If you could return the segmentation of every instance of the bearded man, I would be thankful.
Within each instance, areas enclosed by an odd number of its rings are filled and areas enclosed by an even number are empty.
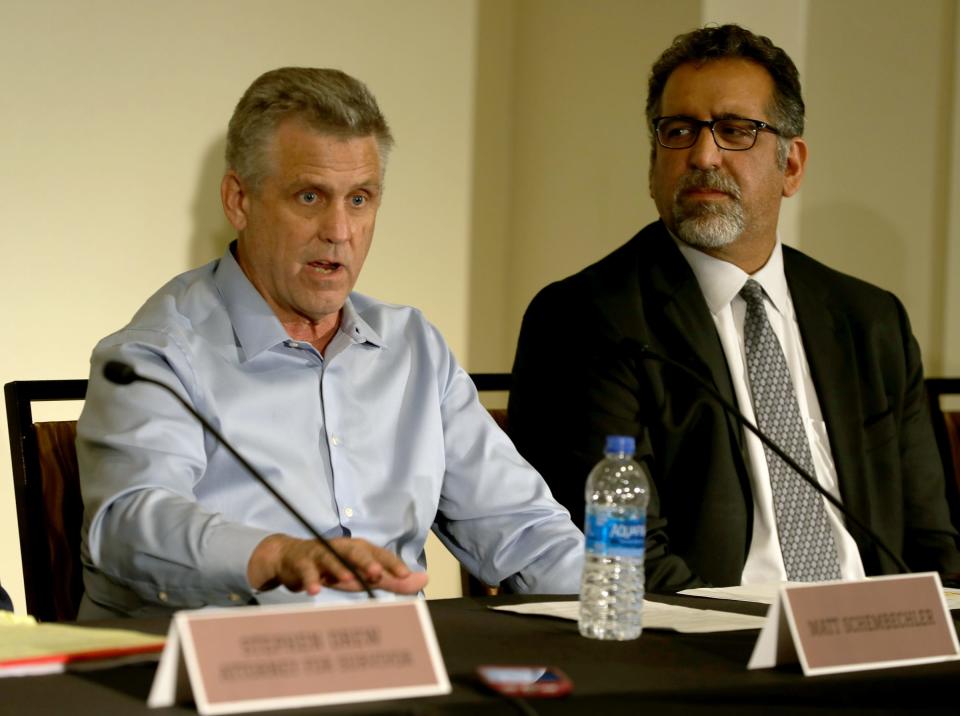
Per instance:
[[[585,479],[609,434],[633,435],[652,476],[647,539],[647,586],[650,591],[671,591],[704,584],[729,585],[779,581],[816,581],[897,572],[898,564],[768,450],[682,369],[648,358],[651,351],[688,366],[770,436],[913,570],[958,571],[960,558],[945,499],[944,476],[927,414],[920,354],[902,304],[888,292],[835,271],[780,243],[777,227],[781,201],[799,190],[809,149],[803,139],[804,107],[797,69],[782,48],[736,25],[703,28],[678,37],[652,67],[646,108],[651,141],[650,191],[661,217],[603,260],[539,292],[524,317],[515,363],[508,422],[517,448],[546,478],[555,497],[582,522]],[[562,334],[579,338],[574,351],[560,352],[552,344]]]

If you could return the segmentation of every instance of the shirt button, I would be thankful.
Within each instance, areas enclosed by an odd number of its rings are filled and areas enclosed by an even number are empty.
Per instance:
[[[346,507],[344,510],[344,515],[349,518],[353,516],[354,512],[354,510],[350,507]]]
[[[158,599],[162,602],[166,603],[169,599],[168,594],[164,591],[162,591],[158,593]]]
[[[341,445],[342,441],[338,436],[331,436],[331,437],[330,441],[333,446],[337,446]]]

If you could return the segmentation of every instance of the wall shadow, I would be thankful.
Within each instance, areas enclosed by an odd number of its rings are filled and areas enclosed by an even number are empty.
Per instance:
[[[193,220],[193,229],[189,247],[189,267],[197,267],[221,256],[229,243],[235,236],[235,231],[224,216],[221,205],[219,189],[224,169],[224,153],[226,138],[224,135],[217,138],[204,153],[191,208]]]
[[[906,239],[898,233],[895,227],[880,215],[866,206],[850,202],[837,202],[815,205],[803,204],[800,212],[801,240],[799,247],[803,252],[835,269],[852,275],[892,291],[902,297],[905,287],[906,275],[904,261],[906,254]]]

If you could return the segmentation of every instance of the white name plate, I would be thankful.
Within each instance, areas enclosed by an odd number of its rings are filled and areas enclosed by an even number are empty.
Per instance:
[[[806,676],[911,665],[960,659],[960,649],[939,578],[936,572],[873,578],[860,581],[841,581],[783,586],[771,608],[748,665],[749,669],[766,668],[799,661]]]
[[[221,714],[444,694],[451,689],[425,602],[419,599],[405,601],[318,605],[255,606],[178,612],[174,617],[148,700],[149,707],[167,707],[192,696],[200,714]]]

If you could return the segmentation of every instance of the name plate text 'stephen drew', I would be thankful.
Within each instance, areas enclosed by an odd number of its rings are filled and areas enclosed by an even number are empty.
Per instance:
[[[199,713],[206,715],[421,696],[449,693],[450,686],[425,602],[418,599],[398,602],[331,605],[262,606],[180,612],[175,615],[148,702],[153,707],[169,706],[192,693]],[[177,682],[182,663],[185,667],[190,683]]]

